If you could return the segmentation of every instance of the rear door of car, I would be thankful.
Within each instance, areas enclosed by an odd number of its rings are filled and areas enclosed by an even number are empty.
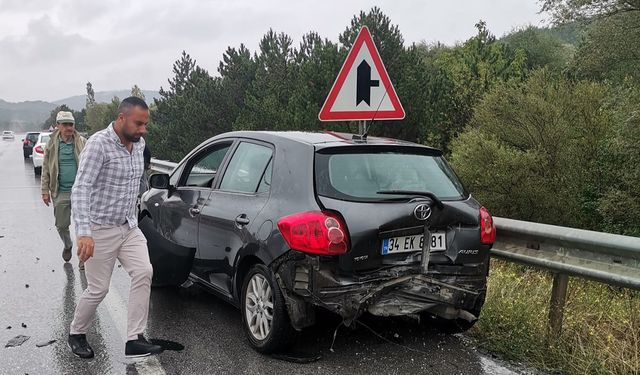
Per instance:
[[[198,269],[201,278],[227,295],[231,295],[233,291],[234,264],[239,251],[257,246],[256,234],[261,224],[253,221],[269,199],[272,163],[275,150],[273,145],[256,140],[241,139],[237,144],[230,159],[224,168],[223,175],[216,183],[214,189],[202,208],[198,236],[198,261],[194,268]]]

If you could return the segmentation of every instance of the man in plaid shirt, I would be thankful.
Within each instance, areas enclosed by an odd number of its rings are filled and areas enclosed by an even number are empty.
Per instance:
[[[70,328],[69,345],[73,353],[82,358],[92,358],[95,354],[85,338],[94,316],[97,307],[107,294],[116,258],[131,277],[131,286],[128,305],[127,340],[125,347],[125,355],[131,357],[145,356],[158,353],[162,350],[160,346],[149,343],[143,335],[147,322],[151,282],[153,271],[149,258],[146,239],[138,227],[136,205],[141,177],[144,169],[143,154],[145,143],[143,138],[149,118],[149,109],[143,99],[130,97],[123,100],[118,110],[118,118],[105,129],[96,133],[88,140],[81,155],[77,175],[71,196],[73,215],[76,226],[78,257],[85,263],[87,287],[80,298]]]

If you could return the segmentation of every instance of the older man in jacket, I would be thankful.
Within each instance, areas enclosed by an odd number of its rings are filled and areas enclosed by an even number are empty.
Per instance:
[[[69,227],[71,223],[71,190],[75,180],[81,153],[87,141],[75,130],[75,120],[71,112],[65,111],[59,111],[56,117],[57,129],[52,133],[48,142],[45,147],[44,159],[42,167],[41,184],[42,200],[48,206],[53,201],[56,228],[63,242],[62,258],[66,262],[71,260],[73,244],[70,234]],[[79,268],[84,269],[84,263],[79,261]]]

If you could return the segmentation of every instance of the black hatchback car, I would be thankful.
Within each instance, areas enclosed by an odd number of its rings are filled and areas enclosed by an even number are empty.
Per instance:
[[[38,137],[40,133],[38,132],[27,132],[23,140],[23,155],[25,159],[30,157],[32,155],[33,149],[35,145],[37,142]]]
[[[485,297],[490,251],[496,233],[492,218],[486,209],[467,193],[439,150],[397,140],[335,133],[265,132],[235,132],[218,135],[201,144],[182,160],[171,174],[152,174],[149,191],[142,196],[140,226],[148,240],[155,285],[180,285],[188,279],[201,285],[240,308],[245,332],[252,346],[262,352],[271,352],[285,347],[293,337],[292,333],[314,324],[316,308],[321,307],[338,314],[349,324],[366,312],[379,316],[418,315],[430,320],[437,319],[450,331],[462,331],[471,327],[478,317]]]

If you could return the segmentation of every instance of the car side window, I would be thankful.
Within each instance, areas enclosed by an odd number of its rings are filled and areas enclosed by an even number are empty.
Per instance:
[[[220,189],[223,190],[247,193],[263,192],[260,189],[267,191],[271,180],[271,172],[265,181],[266,170],[271,161],[273,152],[271,148],[265,146],[247,142],[240,143],[231,159],[221,182]]]
[[[217,172],[221,165],[223,160],[231,145],[231,141],[227,143],[219,144],[202,152],[189,161],[182,175],[180,186],[210,188],[213,184]]]

